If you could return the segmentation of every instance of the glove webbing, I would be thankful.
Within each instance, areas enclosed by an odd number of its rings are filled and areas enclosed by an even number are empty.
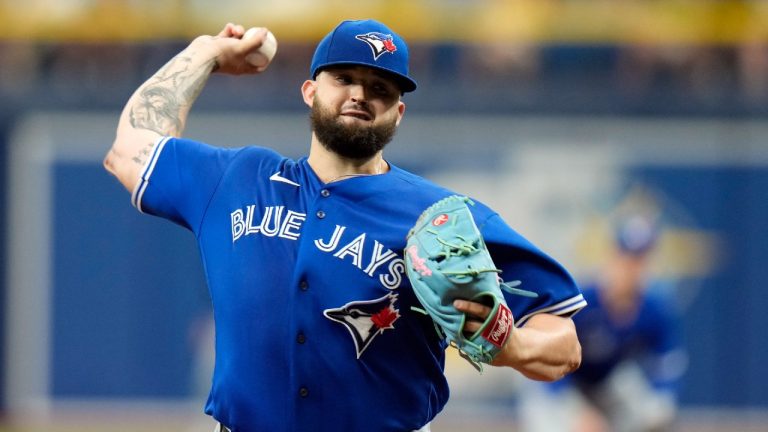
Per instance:
[[[480,249],[476,246],[477,242],[473,244],[467,241],[463,236],[455,235],[463,243],[457,244],[451,243],[441,238],[436,230],[428,229],[427,232],[435,235],[437,241],[444,246],[442,250],[436,254],[440,262],[439,258],[446,259],[455,256],[466,256],[478,252]],[[530,291],[517,288],[522,282],[518,280],[510,282],[499,281],[501,288],[511,294],[532,298],[538,297],[537,293]],[[502,269],[492,268],[485,269],[470,269],[459,271],[441,271],[441,273],[447,276],[468,276],[475,277],[482,273],[490,272],[494,272],[498,274],[502,273]]]

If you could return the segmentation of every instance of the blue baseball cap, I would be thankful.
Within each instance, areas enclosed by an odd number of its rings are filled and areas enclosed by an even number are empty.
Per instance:
[[[658,239],[660,227],[655,222],[648,218],[640,216],[632,216],[621,221],[618,225],[616,231],[616,242],[620,250],[629,255],[643,255],[650,251],[655,245]]]
[[[377,69],[389,73],[398,84],[402,92],[410,92],[416,89],[417,83],[409,75],[409,54],[407,45],[402,38],[382,23],[370,20],[349,20],[341,22],[338,26],[321,40],[317,47],[312,60],[310,74],[313,80],[323,68],[338,65],[361,65]]]

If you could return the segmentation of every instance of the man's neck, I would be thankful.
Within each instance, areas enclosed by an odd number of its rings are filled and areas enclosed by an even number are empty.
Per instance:
[[[366,160],[351,159],[342,157],[335,153],[328,150],[318,142],[313,142],[311,146],[309,155],[308,162],[317,176],[325,183],[329,183],[351,177],[360,176],[366,176],[382,174],[388,171],[389,167],[386,161],[384,160],[381,152],[376,153],[374,156]]]

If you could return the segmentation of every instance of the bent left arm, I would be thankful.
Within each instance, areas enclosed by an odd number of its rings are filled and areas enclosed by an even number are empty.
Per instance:
[[[573,321],[569,318],[544,313],[532,316],[522,328],[515,328],[510,335],[501,352],[493,360],[492,365],[512,367],[530,379],[541,381],[554,381],[559,379],[578,368],[581,362],[581,348]],[[454,305],[458,310],[482,319],[488,316],[490,308],[482,304],[461,300],[455,300]],[[472,332],[478,330],[480,323],[468,320],[465,330]]]

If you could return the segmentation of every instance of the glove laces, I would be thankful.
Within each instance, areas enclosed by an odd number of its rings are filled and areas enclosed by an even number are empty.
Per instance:
[[[482,345],[473,342],[461,336],[463,345],[470,345],[476,350],[476,354],[473,355],[468,353],[461,348],[457,342],[453,341],[449,341],[449,345],[456,349],[461,357],[470,363],[478,372],[483,373],[483,363],[487,363],[490,364],[494,357],[492,353]]]
[[[441,238],[435,230],[430,229],[426,231],[435,235],[437,241],[442,245],[442,249],[435,254],[437,263],[452,257],[468,256],[476,253],[480,251],[476,242],[471,242],[461,235],[455,235],[461,241],[458,243],[452,243]],[[451,276],[468,276],[475,277],[483,273],[493,272],[494,273],[501,273],[501,269],[491,268],[481,268],[477,269],[469,268],[465,270],[455,271],[441,271],[444,275]]]
[[[479,252],[478,241],[471,242],[461,235],[455,235],[461,243],[452,243],[441,238],[436,230],[430,229],[426,231],[433,234],[438,242],[443,246],[442,250],[436,253],[436,260],[439,262],[455,256],[467,256]],[[476,277],[483,273],[494,273],[501,274],[502,270],[495,268],[470,268],[464,270],[452,271],[441,271],[445,276]],[[534,292],[517,288],[521,283],[519,280],[506,282],[499,278],[500,287],[504,290],[511,294],[532,298],[538,297],[538,294]]]

